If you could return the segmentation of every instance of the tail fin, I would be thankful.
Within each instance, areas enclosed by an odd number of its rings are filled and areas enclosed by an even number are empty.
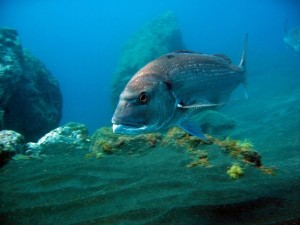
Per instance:
[[[244,45],[241,59],[239,66],[244,70],[242,82],[242,84],[244,88],[245,92],[245,98],[248,98],[247,91],[246,92],[247,88],[247,73],[246,62],[246,58],[248,42],[248,33],[246,33],[244,41]]]

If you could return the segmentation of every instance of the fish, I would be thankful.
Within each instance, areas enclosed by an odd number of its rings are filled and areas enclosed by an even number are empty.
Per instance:
[[[300,53],[300,27],[296,27],[292,29],[288,30],[287,25],[287,20],[285,21],[284,30],[284,41],[286,45],[294,50],[295,52]]]
[[[241,60],[239,65],[234,65],[228,56],[221,54],[207,54],[184,50],[177,51],[166,54],[150,62],[138,71],[129,81],[120,95],[118,104],[112,117],[112,126],[114,134],[139,134],[156,132],[165,130],[172,127],[177,126],[181,128],[188,133],[199,138],[205,139],[205,136],[195,118],[200,113],[206,110],[214,110],[228,103],[231,94],[241,83],[246,90],[247,84],[246,61],[246,57],[248,37],[246,33]]]

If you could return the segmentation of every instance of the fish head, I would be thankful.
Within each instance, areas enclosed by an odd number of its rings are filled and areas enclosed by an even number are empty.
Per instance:
[[[141,75],[137,75],[132,78],[126,86],[120,96],[119,101],[112,118],[113,128],[113,133],[132,134],[137,134],[153,132],[160,130],[165,126],[166,122],[175,109],[175,100],[166,83],[162,81],[158,76],[153,76],[153,74],[143,74]]]

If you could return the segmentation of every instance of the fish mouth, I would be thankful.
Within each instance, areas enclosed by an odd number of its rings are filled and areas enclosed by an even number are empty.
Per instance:
[[[145,131],[146,125],[140,122],[132,121],[122,121],[119,119],[115,117],[113,117],[112,120],[112,125],[113,123],[112,129],[113,127],[113,133],[120,134],[135,134],[142,133],[144,129]]]
[[[139,134],[144,132],[147,127],[148,126],[141,126],[131,125],[119,124],[113,123],[112,130],[113,128],[113,133],[118,134]]]

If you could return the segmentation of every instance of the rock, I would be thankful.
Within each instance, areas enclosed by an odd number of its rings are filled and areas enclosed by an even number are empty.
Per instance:
[[[88,130],[86,126],[82,124],[78,123],[68,123],[65,125],[57,128],[48,133],[39,139],[37,143],[27,143],[27,148],[26,155],[36,155],[43,154],[50,155],[59,154],[76,154],[81,153],[83,149],[87,149],[90,141],[88,134]]]
[[[23,71],[23,52],[22,47],[19,41],[18,35],[16,31],[12,29],[0,29],[0,128],[4,129],[4,123],[3,119],[5,112],[5,107],[8,103],[12,95],[16,89],[18,84],[20,83]]]
[[[185,49],[182,39],[180,30],[178,26],[176,16],[171,12],[167,12],[147,24],[135,33],[124,45],[121,52],[121,57],[116,70],[113,76],[112,87],[112,105],[116,106],[120,94],[131,77],[142,67],[154,59],[162,55],[176,50]]]
[[[58,83],[47,69],[43,63],[28,52],[23,50],[16,31],[12,29],[0,29],[0,129],[5,129],[14,130],[23,134],[28,141],[35,141],[46,133],[58,126],[61,117],[62,105],[62,97]]]
[[[119,135],[113,134],[111,127],[104,127],[97,130],[92,136],[91,141],[90,152],[86,155],[90,157],[101,158],[111,154],[139,156],[150,154],[158,149],[165,149],[169,148],[174,150],[182,152],[182,154],[187,153],[191,156],[192,161],[186,164],[186,167],[190,168],[198,166],[209,168],[215,166],[214,158],[216,151],[226,155],[232,165],[251,166],[259,170],[263,173],[271,175],[275,174],[275,169],[270,167],[266,167],[262,164],[261,155],[254,149],[254,145],[248,140],[236,140],[229,138],[221,139],[206,135],[206,139],[203,140],[197,137],[191,135],[176,127],[171,128],[165,133],[155,133],[135,135]],[[228,172],[224,170],[224,172],[234,179],[239,178],[242,174],[237,167],[234,167]]]
[[[103,127],[99,129],[92,135],[90,148],[91,156],[95,156],[98,158],[102,153],[109,154],[142,154],[148,151],[152,148],[161,146],[162,134],[158,133],[149,134],[133,135],[117,135],[113,133],[111,127]]]
[[[1,131],[0,132],[0,167],[2,166],[10,159],[15,155],[18,154],[23,153],[24,149],[24,136],[14,131],[8,130],[3,130]]]

